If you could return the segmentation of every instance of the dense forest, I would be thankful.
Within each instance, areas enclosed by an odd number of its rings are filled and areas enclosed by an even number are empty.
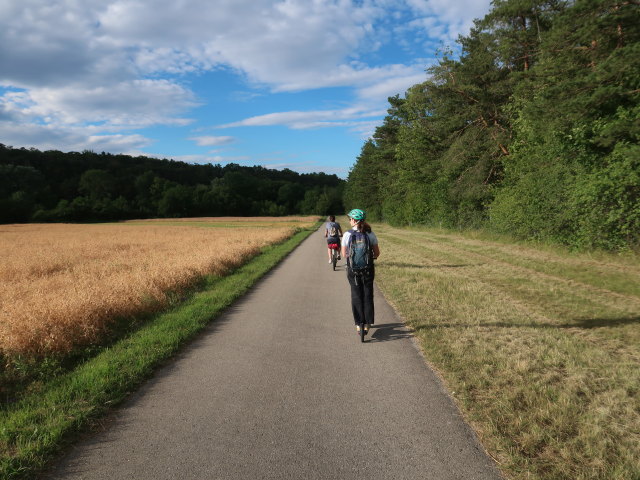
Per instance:
[[[292,214],[324,214],[343,211],[342,200],[344,181],[335,176],[322,173],[301,174],[288,170],[273,170],[257,166],[246,167],[235,164],[224,165],[196,165],[177,161],[89,152],[39,151],[35,149],[13,148],[0,144],[0,223],[69,221],[76,222],[115,220],[136,218],[212,216],[276,216]]]
[[[638,249],[640,238],[640,2],[632,0],[493,0],[490,12],[475,24],[468,36],[458,38],[459,56],[441,52],[437,64],[428,70],[425,81],[410,88],[403,97],[390,97],[388,114],[371,139],[365,143],[349,175],[345,191],[345,205],[366,208],[373,219],[382,219],[394,224],[421,224],[454,228],[484,228],[525,238],[568,245],[579,248]]]

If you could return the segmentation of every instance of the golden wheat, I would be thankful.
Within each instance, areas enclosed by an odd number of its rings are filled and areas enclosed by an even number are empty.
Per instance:
[[[124,223],[186,223],[190,222],[207,223],[258,223],[279,224],[283,223],[292,224],[301,223],[305,225],[312,224],[320,218],[316,216],[286,216],[284,217],[194,217],[151,219],[129,220]]]
[[[10,356],[18,354],[43,355],[54,352],[67,353],[76,346],[97,341],[115,318],[152,311],[166,304],[168,292],[186,289],[207,274],[222,274],[257,253],[262,246],[284,240],[294,232],[289,224],[274,225],[270,228],[203,228],[192,226],[114,224],[110,225],[5,225],[0,227],[0,354]],[[249,219],[236,219],[245,223]]]

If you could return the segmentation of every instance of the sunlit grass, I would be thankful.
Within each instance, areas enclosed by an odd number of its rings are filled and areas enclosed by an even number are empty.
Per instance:
[[[510,478],[523,479],[640,479],[640,291],[640,266],[634,257],[579,254],[447,233],[399,229],[375,225],[383,252],[377,268],[377,283],[415,331],[428,359],[441,374],[488,450]]]

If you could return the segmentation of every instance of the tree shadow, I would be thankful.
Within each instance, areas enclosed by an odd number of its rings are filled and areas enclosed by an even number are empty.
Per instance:
[[[447,264],[425,265],[420,265],[403,262],[398,262],[390,261],[383,264],[384,266],[388,266],[400,268],[425,269],[455,268],[470,267],[484,265],[482,263],[460,264]]]
[[[459,323],[441,323],[426,325],[419,325],[414,328],[418,331],[421,330],[434,330],[438,328],[467,328],[480,326],[484,327],[507,328],[527,328],[550,329],[579,329],[610,328],[623,326],[640,323],[640,316],[634,316],[632,317],[604,318],[581,318],[571,319],[563,323],[552,324],[548,323],[541,323],[525,322],[521,323],[509,322],[488,322],[479,324]]]
[[[572,323],[560,326],[560,328],[577,328],[588,329],[606,327],[624,326],[636,323],[640,323],[640,316],[633,317],[607,318],[583,318],[575,319]]]

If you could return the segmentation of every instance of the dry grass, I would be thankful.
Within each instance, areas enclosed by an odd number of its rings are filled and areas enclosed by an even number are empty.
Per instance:
[[[0,225],[0,330],[0,354],[9,357],[17,355],[42,356],[52,353],[67,353],[75,347],[96,341],[116,318],[153,311],[167,304],[168,294],[190,288],[206,274],[224,274],[253,256],[265,245],[282,241],[294,232],[293,226],[309,226],[316,218],[296,219],[267,219],[271,226],[257,229],[241,225],[252,223],[265,223],[266,219],[185,219],[195,225],[208,226],[221,221],[229,225],[224,228],[202,228],[185,224],[180,226],[144,224],[78,225],[49,224],[45,225]]]
[[[521,479],[640,479],[640,275],[640,265],[636,258],[601,255],[597,257],[497,242],[439,232],[395,229],[380,225],[376,229],[383,252],[377,270],[377,283],[413,328],[429,360],[441,373],[489,451],[510,477]]]

